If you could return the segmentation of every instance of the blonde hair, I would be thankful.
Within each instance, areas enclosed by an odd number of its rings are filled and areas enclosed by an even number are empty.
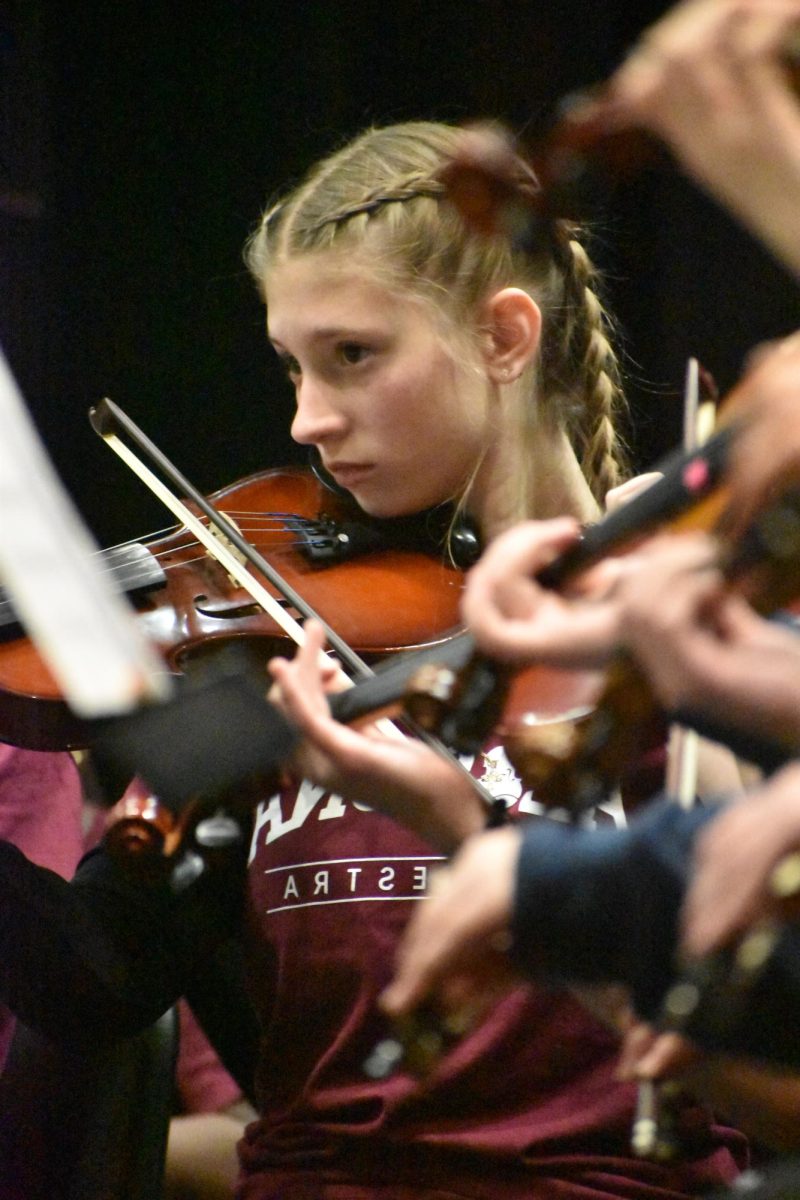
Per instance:
[[[361,256],[388,286],[426,301],[457,330],[474,328],[484,299],[508,285],[526,289],[543,313],[541,348],[522,391],[520,421],[524,437],[534,438],[543,421],[565,429],[593,494],[599,503],[624,474],[624,453],[617,429],[617,415],[624,408],[619,368],[611,342],[611,322],[599,298],[596,273],[572,222],[544,221],[531,245],[517,246],[510,236],[486,236],[469,229],[452,205],[443,201],[442,170],[458,150],[460,130],[434,122],[412,122],[370,130],[316,165],[296,189],[266,212],[245,250],[246,263],[262,289],[273,265],[285,258],[319,251],[364,252]],[[539,187],[529,166],[517,159],[520,187],[531,192]],[[530,515],[530,482],[521,481],[520,516]]]

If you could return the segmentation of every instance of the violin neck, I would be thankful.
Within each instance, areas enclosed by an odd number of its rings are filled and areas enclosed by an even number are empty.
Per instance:
[[[707,499],[718,487],[727,464],[731,442],[736,432],[735,426],[729,425],[719,430],[702,447],[690,452],[675,451],[653,469],[662,475],[656,482],[632,498],[629,502],[585,530],[580,541],[536,576],[538,583],[556,589],[611,552],[623,546],[633,539],[685,514]]]
[[[423,650],[393,656],[385,664],[377,667],[373,675],[356,683],[353,687],[343,692],[333,694],[328,698],[332,714],[340,722],[348,723],[396,704],[403,696],[408,682],[420,668],[432,663],[458,671],[466,665],[474,653],[474,642],[470,634],[462,632]]]

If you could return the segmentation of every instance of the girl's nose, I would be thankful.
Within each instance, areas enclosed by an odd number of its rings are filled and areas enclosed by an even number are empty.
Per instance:
[[[293,440],[301,444],[319,444],[332,437],[337,436],[344,430],[345,422],[344,416],[335,404],[335,398],[325,386],[304,376],[298,383],[296,389],[296,411],[291,427],[291,435]]]

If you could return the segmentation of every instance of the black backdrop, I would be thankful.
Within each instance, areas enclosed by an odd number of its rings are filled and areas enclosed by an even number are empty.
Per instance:
[[[88,406],[106,393],[129,411],[198,486],[208,491],[260,467],[298,460],[286,434],[292,401],[264,343],[262,310],[241,262],[241,246],[264,204],[313,159],[367,124],[422,116],[452,119],[498,115],[533,140],[564,93],[605,77],[638,32],[667,6],[645,0],[564,0],[548,4],[527,0],[293,0],[219,0],[181,4],[50,0],[8,0],[0,6],[0,337],[57,466],[89,523],[104,544],[166,524],[158,505],[88,429]],[[637,464],[643,467],[677,440],[680,422],[679,392],[687,354],[697,354],[726,390],[735,380],[748,347],[800,325],[800,291],[747,237],[675,170],[665,166],[612,189],[598,213],[596,254],[608,273],[611,297],[626,335]]]

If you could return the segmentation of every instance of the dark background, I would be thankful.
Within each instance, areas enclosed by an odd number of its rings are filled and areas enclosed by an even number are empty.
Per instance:
[[[583,0],[397,0],[393,5],[362,0],[249,0],[188,4],[21,0],[0,4],[0,337],[55,463],[90,525],[104,545],[168,523],[159,506],[89,429],[85,411],[106,393],[122,405],[200,488],[209,491],[260,467],[298,461],[287,435],[292,400],[265,344],[261,306],[242,264],[241,246],[267,200],[319,156],[367,124],[424,116],[457,120],[484,115],[501,117],[532,142],[545,127],[557,100],[572,89],[604,79],[642,28],[666,9],[666,4]],[[625,332],[636,466],[644,467],[679,438],[680,390],[687,354],[697,354],[726,390],[735,380],[750,346],[800,325],[800,294],[790,280],[722,213],[671,167],[664,166],[612,187],[596,212],[596,256],[608,272],[610,295]]]

